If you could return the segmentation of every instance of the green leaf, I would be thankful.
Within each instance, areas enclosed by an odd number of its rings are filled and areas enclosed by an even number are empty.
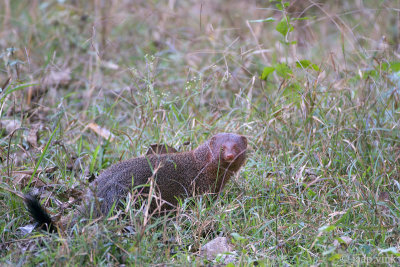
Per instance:
[[[308,192],[307,192],[310,197],[313,197],[317,195],[315,192],[309,189]]]
[[[275,71],[275,68],[270,66],[266,66],[265,68],[264,66],[263,72],[260,78],[260,79],[264,80],[268,80],[267,79],[269,75],[270,74]]]
[[[336,261],[342,258],[342,254],[333,254],[332,256],[327,259],[330,261]]]
[[[293,31],[294,28],[286,18],[283,18],[277,25],[275,29],[285,37],[289,32]]]
[[[363,77],[370,77],[376,79],[380,76],[379,75],[377,71],[378,70],[368,70],[364,72],[363,73]]]
[[[396,61],[394,61],[387,63],[388,62],[383,62],[381,65],[381,69],[384,71],[390,71],[390,70],[394,72],[396,72],[400,71],[400,62]]]
[[[292,103],[298,105],[300,105],[299,104],[301,100],[301,95],[300,90],[301,92],[301,86],[298,85],[300,84],[294,83],[289,83],[283,90],[283,96],[285,96],[287,103]]]
[[[277,3],[276,6],[279,10],[283,11],[285,9],[283,8],[289,7],[290,3],[289,5],[289,2],[285,2],[283,3]]]
[[[275,64],[275,69],[278,75],[283,78],[287,79],[290,78],[293,73],[289,66],[285,63]]]
[[[319,67],[315,64],[308,60],[301,60],[296,62],[296,66],[299,68],[306,69],[310,67],[316,71],[319,71]]]
[[[390,69],[395,72],[396,72],[400,71],[400,62],[394,61],[396,62],[390,62]]]

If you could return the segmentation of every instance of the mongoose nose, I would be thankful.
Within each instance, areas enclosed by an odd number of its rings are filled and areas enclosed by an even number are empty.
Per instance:
[[[232,161],[234,158],[234,154],[233,153],[229,153],[225,155],[225,160],[228,161]]]

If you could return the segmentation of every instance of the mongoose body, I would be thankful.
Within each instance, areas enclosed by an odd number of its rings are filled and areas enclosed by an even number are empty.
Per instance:
[[[136,190],[141,194],[148,194],[150,189],[149,185],[153,178],[154,194],[162,199],[161,206],[166,209],[177,206],[178,200],[197,195],[207,193],[217,193],[221,191],[234,173],[238,171],[245,161],[246,157],[247,143],[246,137],[231,133],[221,133],[214,136],[194,150],[186,152],[162,154],[151,154],[117,163],[104,170],[92,184],[84,204],[98,203],[96,210],[96,215],[107,215],[113,205],[118,205],[120,199],[125,198],[129,192]],[[25,201],[31,214],[40,223],[52,223],[47,221],[42,221],[37,217],[44,217],[41,210],[35,217],[36,206],[32,204],[33,199],[28,197]],[[152,203],[152,207],[157,207],[156,203]]]
[[[160,196],[164,203],[164,207],[175,207],[179,198],[183,199],[189,197],[206,193],[216,193],[220,192],[233,174],[241,167],[246,158],[247,140],[244,136],[228,133],[222,133],[214,136],[209,140],[194,150],[187,152],[163,154],[156,154],[135,158],[115,164],[110,167],[101,173],[99,177],[94,181],[94,194],[100,199],[101,213],[107,214],[113,204],[118,202],[121,197],[125,197],[128,193],[135,188],[141,193],[145,194],[149,193],[149,178],[153,177],[155,184],[155,194]]]

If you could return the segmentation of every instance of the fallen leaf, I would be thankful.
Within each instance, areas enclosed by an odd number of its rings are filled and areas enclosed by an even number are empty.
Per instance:
[[[114,135],[107,129],[102,127],[95,123],[90,123],[86,126],[97,134],[104,138],[104,139],[109,140],[112,142],[114,139]]]

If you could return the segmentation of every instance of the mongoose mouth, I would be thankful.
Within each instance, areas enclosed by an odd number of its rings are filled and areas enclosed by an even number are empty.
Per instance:
[[[235,155],[232,153],[224,155],[224,158],[223,158],[225,162],[230,163],[234,162],[235,160]]]
[[[245,150],[240,153],[236,154],[231,153],[233,154],[222,155],[220,159],[220,166],[227,169],[234,171],[235,171],[240,168],[245,160],[246,156],[246,150]]]

